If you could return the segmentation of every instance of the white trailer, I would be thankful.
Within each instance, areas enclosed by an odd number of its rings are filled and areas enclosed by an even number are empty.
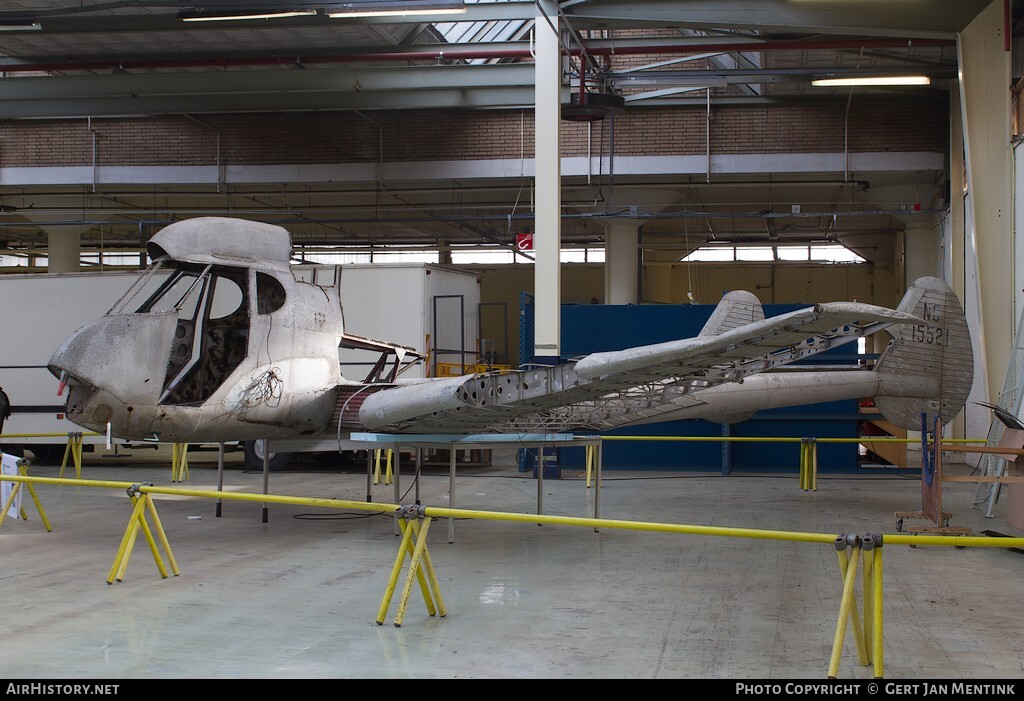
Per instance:
[[[0,275],[0,298],[3,302],[4,343],[0,343],[0,385],[10,397],[13,413],[4,425],[0,442],[6,451],[20,454],[27,448],[38,462],[61,460],[71,433],[82,434],[82,450],[92,451],[106,443],[106,437],[90,434],[64,417],[64,396],[58,396],[59,381],[45,367],[54,350],[79,327],[105,314],[141,274],[141,270],[50,274],[42,273]],[[442,266],[425,264],[342,265],[338,266],[304,264],[293,268],[298,279],[340,280],[346,333],[403,344],[428,357],[427,363],[410,368],[408,377],[437,374],[439,367],[471,367],[476,363],[479,331],[480,284],[476,274]],[[286,463],[294,452],[328,452],[336,454],[343,446],[326,436],[318,440],[278,442],[271,446],[273,468]],[[361,380],[376,357],[363,352],[345,350],[338,354],[344,376]],[[263,446],[255,442],[242,445],[250,466],[262,468]],[[131,445],[113,438],[114,445]]]
[[[346,333],[401,344],[429,356],[429,363],[412,367],[407,377],[435,375],[452,365],[468,366],[477,363],[479,324],[480,286],[477,274],[429,264],[349,264],[337,267],[341,282],[341,295]],[[352,351],[341,354],[342,374],[351,379],[359,379],[366,372],[363,366],[376,360],[376,356]],[[314,274],[320,279],[333,274],[335,266],[300,265],[295,267],[296,278],[312,282]]]
[[[12,414],[4,424],[1,442],[6,452],[22,455],[27,447],[37,461],[43,462],[62,459],[70,435],[81,433],[83,450],[92,451],[96,444],[105,444],[106,436],[94,436],[64,417],[65,396],[58,396],[59,382],[46,368],[51,355],[66,338],[83,325],[101,316],[119,299],[138,276],[139,271],[121,272],[42,274],[7,274],[0,276],[0,296],[5,339],[0,345],[0,384],[10,398]]]

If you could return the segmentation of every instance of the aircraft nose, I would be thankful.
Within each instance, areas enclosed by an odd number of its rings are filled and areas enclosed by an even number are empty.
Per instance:
[[[144,400],[143,396],[127,396],[137,393],[139,388],[145,388],[144,393],[154,399],[158,396],[167,366],[167,359],[175,322],[173,314],[130,314],[107,316],[85,325],[68,338],[52,355],[48,363],[48,370],[59,378],[64,374],[78,383],[101,389],[125,401]]]

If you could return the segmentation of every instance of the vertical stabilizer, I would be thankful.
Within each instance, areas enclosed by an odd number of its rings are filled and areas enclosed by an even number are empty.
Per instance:
[[[758,321],[764,320],[765,316],[760,302],[754,294],[747,291],[737,290],[725,294],[700,332],[699,336],[712,336],[719,335],[727,331]]]
[[[926,413],[929,424],[938,416],[944,424],[955,418],[962,410],[972,386],[974,376],[972,344],[964,312],[959,300],[951,288],[939,278],[925,276],[915,281],[907,291],[898,309],[921,318],[925,323],[896,325],[887,330],[893,338],[875,366],[880,379],[880,390],[875,399],[878,408],[886,419],[910,430],[920,430],[922,413]]]

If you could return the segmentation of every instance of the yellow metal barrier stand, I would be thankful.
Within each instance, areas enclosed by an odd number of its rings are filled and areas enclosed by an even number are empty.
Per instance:
[[[67,443],[58,477],[63,478],[65,469],[67,465],[69,456],[73,459],[76,474],[76,478],[81,478],[82,462],[82,441],[83,437],[82,433],[76,432],[68,433],[68,443]]]
[[[410,542],[413,535],[413,530],[407,527],[401,519],[399,521],[402,533],[402,539],[385,589],[385,593],[377,615],[376,622],[379,626],[383,623],[393,595],[404,560],[408,552]]]
[[[852,548],[852,555],[844,572],[844,585],[840,608],[828,673],[828,678],[833,679],[837,678],[839,663],[848,620],[850,619],[851,610],[854,600],[856,577],[861,548],[859,543]],[[838,551],[840,539],[844,545],[840,559],[841,565],[845,555],[845,539],[841,535],[835,543]],[[858,644],[859,651],[862,640]]]
[[[398,611],[394,617],[394,627],[400,627],[402,622],[406,617],[406,609],[409,604],[409,598],[413,591],[413,579],[420,583],[420,592],[427,607],[427,612],[432,616],[437,615],[437,608],[430,596],[430,589],[423,571],[428,566],[423,556],[427,551],[427,532],[430,528],[431,517],[425,515],[421,526],[419,521],[407,519],[403,522],[408,530],[412,530],[416,539],[409,565],[409,573],[406,577],[406,584],[401,591],[401,596],[398,600]],[[436,583],[436,578],[431,575],[431,581]]]
[[[7,499],[2,507],[2,512],[0,512],[0,527],[3,523],[16,498],[21,486],[21,482],[14,482],[12,485],[12,489]],[[23,520],[27,520],[27,516],[22,508],[19,515]],[[24,473],[20,467],[18,472]]]
[[[850,602],[849,620],[853,623],[854,638],[859,660],[862,665],[866,665],[870,663],[868,656],[863,627],[857,607],[856,597],[854,588],[854,595]],[[839,561],[842,578],[845,582],[847,572],[850,567],[850,563],[846,551],[845,544],[841,550],[837,540],[837,553]],[[855,538],[860,547],[863,551],[863,545],[860,539]],[[853,586],[855,589],[855,578]]]
[[[799,475],[800,487],[802,491],[807,491],[808,487],[808,479],[807,475],[808,467],[808,447],[806,440],[802,440],[800,446]]]
[[[140,514],[139,525],[145,536],[151,553],[157,565],[158,570],[162,578],[166,578],[168,574],[159,553],[155,540],[147,522],[146,522],[144,514]],[[148,506],[152,504],[152,498],[148,495],[143,495],[139,497],[132,496],[130,499],[133,505],[138,501],[143,501],[148,511]],[[127,562],[127,556],[124,563],[126,568]],[[122,577],[118,577],[118,581],[121,581]]]
[[[873,644],[874,678],[883,678],[883,623],[882,542],[880,537],[872,553],[872,573],[873,583],[872,592],[874,601],[873,606]]]
[[[811,454],[811,490],[816,492],[816,483],[818,468],[817,439],[811,438],[811,448],[810,446]]]
[[[863,569],[862,590],[864,611],[863,616],[863,624],[864,646],[868,659],[864,662],[867,664],[871,663],[874,652],[873,638],[874,640],[873,619],[874,600],[873,589],[874,584],[873,572],[875,540],[873,534],[865,534],[862,538],[862,547]]]
[[[31,482],[27,482],[27,487],[45,528],[49,533],[53,530],[50,522]],[[22,486],[22,482],[14,482],[11,493],[0,511],[0,527],[6,518],[8,512]],[[26,477],[28,476],[27,469],[24,465],[19,465],[19,474]],[[28,521],[28,519],[23,505],[19,512],[22,520]]]
[[[801,438],[800,467],[800,486],[804,491],[811,490],[816,491],[816,482],[818,465],[817,452],[817,439],[813,437]]]
[[[0,513],[0,525],[1,527],[20,489],[21,485],[20,483],[14,483],[11,492],[3,505],[2,510]],[[23,508],[20,510],[20,515],[23,520],[28,520]]]
[[[179,571],[171,553],[168,540],[157,515],[151,495],[140,492],[141,485],[132,485],[127,491],[134,508],[106,582],[110,585],[114,580],[123,581],[129,559],[140,529],[143,531],[159,572],[164,579],[169,575],[160,555],[152,532],[145,518],[146,510],[154,516],[159,536],[172,564],[174,575],[178,575]]]
[[[393,595],[401,568],[406,556],[410,556],[410,568],[400,601],[394,625],[399,628],[403,620],[414,577],[418,581],[429,615],[434,616],[439,610],[442,617],[446,615],[446,610],[442,601],[438,581],[426,547],[426,537],[431,519],[423,514],[424,506],[410,505],[398,508],[398,520],[402,533],[402,539],[376,620],[378,626],[383,623]],[[437,606],[435,605],[422,570],[426,570]],[[415,535],[415,545],[409,547]],[[423,526],[419,525],[418,519],[423,519]]]
[[[381,470],[382,456],[386,456],[386,466],[383,481],[385,485],[393,483],[393,470],[392,465],[393,453],[393,449],[377,449],[374,451],[375,463],[373,483],[380,484],[382,479],[381,474]]]
[[[586,486],[589,490],[591,486],[592,480],[592,472],[595,465],[596,451],[596,446],[585,446],[585,464]]]
[[[31,483],[28,483],[27,485],[32,499],[35,505],[46,530],[49,532],[53,530],[52,525],[48,518],[46,513],[36,492]],[[27,476],[27,469],[22,467],[22,474]]]
[[[172,459],[171,482],[180,482],[188,479],[188,463],[187,454],[189,445],[187,443],[174,443],[172,446]]]
[[[436,575],[436,572],[426,546],[426,538],[427,528],[431,520],[430,516],[424,516],[424,522],[418,533],[418,538],[423,541],[423,547],[421,559],[428,578],[430,583],[430,591],[432,591],[437,611],[441,617],[447,617],[447,610],[441,594],[439,581]],[[429,600],[428,597],[429,593],[421,581],[421,589],[425,598]],[[428,604],[428,613],[433,616],[434,614]]]
[[[421,542],[426,529],[420,529],[414,523],[403,518],[404,508],[399,508],[398,525],[401,530],[401,540],[388,583],[377,619],[378,626],[384,622],[384,617],[390,604],[402,565],[408,555],[411,561],[408,577],[398,600],[398,612],[394,620],[395,627],[399,626],[406,613],[406,609],[412,589],[412,581],[415,576],[420,582],[420,589],[427,607],[427,613],[433,616],[437,611],[427,589],[422,572],[418,570],[419,558],[416,554],[426,545]],[[411,546],[415,536],[417,542]],[[430,519],[426,517],[428,524]]]
[[[147,508],[154,523],[154,527],[166,554],[171,568],[171,572],[176,576],[180,575],[180,570],[173,555],[169,541],[158,514],[156,510],[155,503],[149,494],[146,494]],[[154,548],[154,556],[158,563],[158,569],[161,562],[159,555]],[[160,570],[164,577],[167,577],[163,570]]]
[[[123,581],[123,576],[126,569],[128,559],[138,531],[138,520],[146,505],[140,500],[135,500],[134,508],[127,527],[117,551],[114,562],[106,580],[108,584],[112,584],[115,578],[119,581]],[[128,492],[131,494],[131,487]]]

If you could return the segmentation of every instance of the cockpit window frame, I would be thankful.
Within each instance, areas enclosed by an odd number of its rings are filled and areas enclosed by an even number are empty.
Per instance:
[[[256,297],[256,312],[261,315],[272,314],[282,308],[287,300],[287,291],[284,285],[275,276],[263,271],[255,271]]]
[[[151,281],[161,272],[165,270],[167,266],[165,261],[157,261],[150,265],[132,284],[107,311],[108,315],[126,313],[126,309],[131,301],[143,290],[147,288]]]
[[[162,284],[136,309],[136,313],[151,313],[153,306],[178,284],[181,279],[194,274],[195,278],[178,300],[165,310],[180,311],[184,303],[199,284],[205,285],[213,265],[208,263],[200,271],[190,270],[190,266],[181,266],[174,270]]]
[[[247,356],[252,310],[249,287],[251,283],[249,270],[241,266],[209,264],[203,268],[196,280],[178,301],[178,306],[168,310],[178,314],[178,328],[183,330],[181,334],[176,333],[174,342],[185,341],[187,349],[176,357],[172,353],[159,402],[163,405],[199,405],[210,397]],[[217,287],[228,283],[232,284],[241,294],[238,305],[234,310],[220,316],[213,316]],[[182,276],[195,274],[186,268],[175,271],[167,285],[163,285],[140,309],[152,308]],[[187,311],[181,301],[196,298],[197,304],[192,318],[186,318]],[[197,285],[201,286],[198,297],[193,293]]]

